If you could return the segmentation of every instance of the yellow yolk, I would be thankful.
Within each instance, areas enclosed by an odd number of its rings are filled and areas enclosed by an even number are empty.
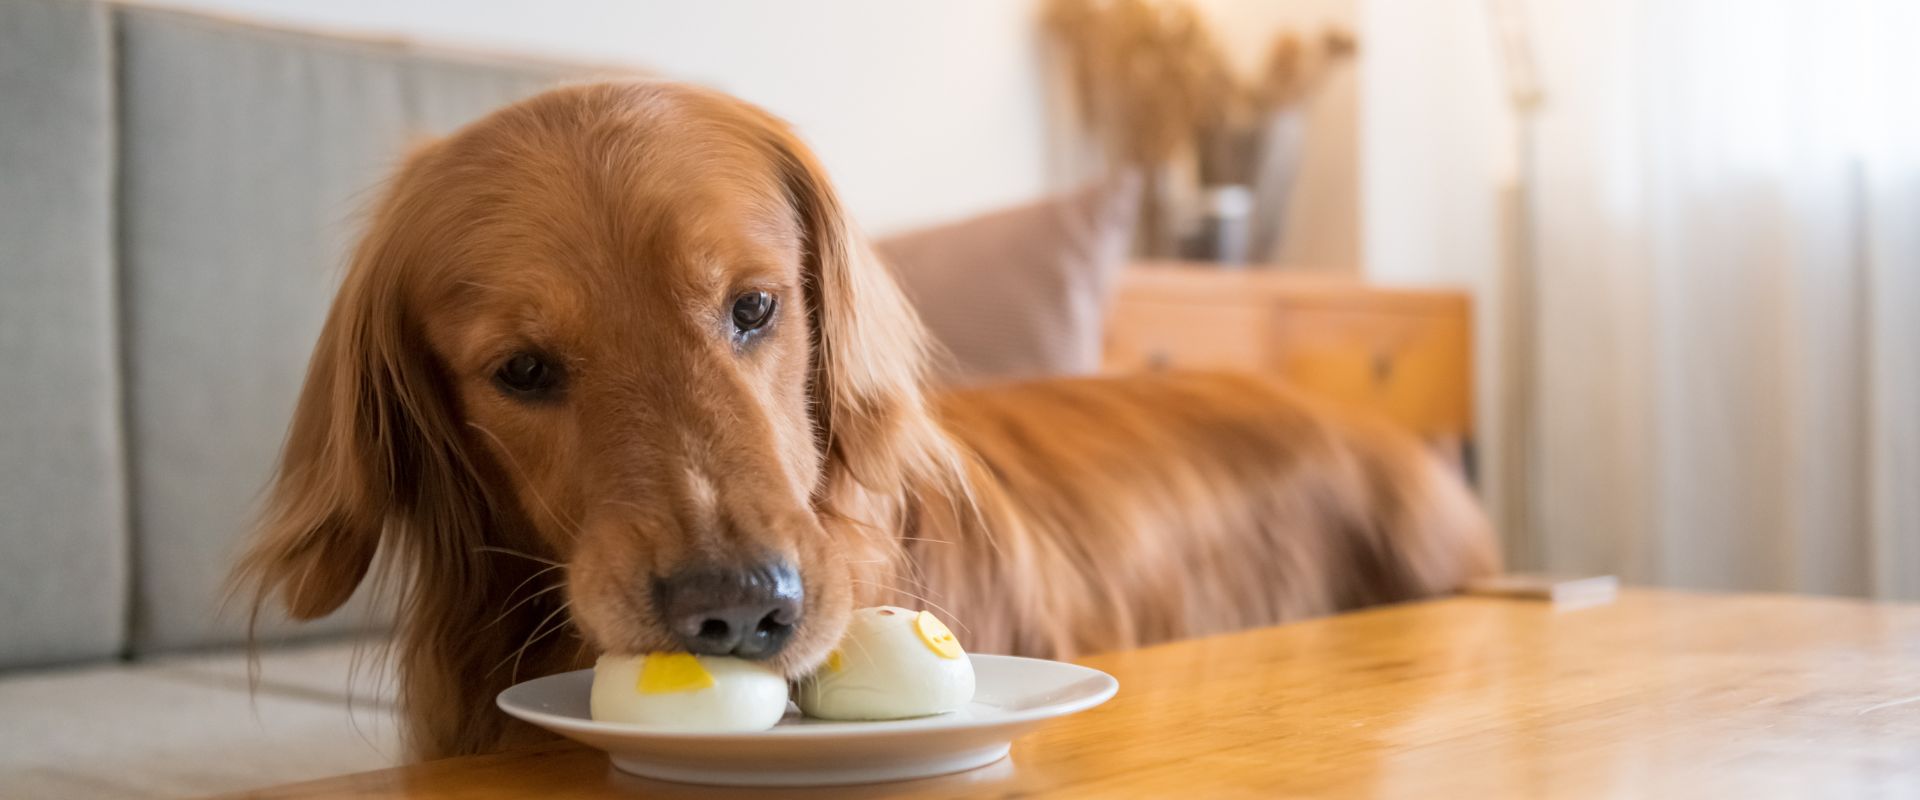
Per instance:
[[[840,651],[836,649],[830,652],[826,664],[827,669],[833,672],[838,672],[842,670],[844,661],[843,657]]]
[[[914,624],[915,631],[922,642],[937,655],[943,658],[954,659],[962,657],[963,651],[955,637],[946,626],[930,613],[922,610],[915,619]]]
[[[714,676],[703,667],[694,655],[686,653],[656,653],[647,655],[637,680],[637,690],[643,694],[660,694],[695,691],[715,686]]]

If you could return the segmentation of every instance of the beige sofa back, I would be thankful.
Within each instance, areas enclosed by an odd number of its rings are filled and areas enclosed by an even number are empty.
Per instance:
[[[587,77],[605,70],[455,56],[390,41],[362,41],[255,27],[188,14],[64,0],[10,0],[0,6],[0,243],[0,375],[0,515],[0,666],[38,664],[239,642],[244,633],[244,613],[217,615],[223,578],[260,502],[316,335],[358,224],[382,177],[413,138],[453,128],[488,110],[566,79]],[[362,599],[300,636],[380,624]],[[268,620],[269,637],[292,630]]]
[[[52,0],[11,0],[0,4],[0,572],[0,665],[60,661],[112,654],[123,645],[130,573],[117,334],[113,218],[111,31],[109,15],[101,6]]]

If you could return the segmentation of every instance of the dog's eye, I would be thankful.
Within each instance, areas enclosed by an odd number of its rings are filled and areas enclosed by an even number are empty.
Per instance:
[[[731,311],[732,322],[736,333],[749,333],[763,327],[771,317],[775,306],[775,299],[772,294],[764,291],[750,291],[737,296],[734,300]]]
[[[559,368],[542,355],[528,352],[515,353],[495,373],[496,382],[511,393],[530,396],[549,395],[558,384],[561,376]]]

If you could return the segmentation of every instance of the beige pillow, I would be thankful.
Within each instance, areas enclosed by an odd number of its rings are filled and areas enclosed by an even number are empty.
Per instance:
[[[1128,260],[1140,182],[1127,177],[1092,185],[1072,193],[954,223],[898,235],[875,243],[880,255],[891,264],[903,288],[947,357],[936,358],[936,380],[954,385],[1095,372],[1100,364],[1104,320],[1115,281]]]

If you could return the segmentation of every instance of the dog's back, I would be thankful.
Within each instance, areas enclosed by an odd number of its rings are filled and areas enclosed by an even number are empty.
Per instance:
[[[918,510],[907,546],[913,571],[900,586],[948,608],[978,650],[1060,657],[1289,621],[1367,605],[1443,594],[1499,568],[1490,525],[1458,476],[1406,434],[1323,407],[1268,379],[1245,375],[1174,373],[1127,377],[1043,381],[956,392],[940,399],[937,413],[950,433],[975,457],[971,507],[938,501]]]

